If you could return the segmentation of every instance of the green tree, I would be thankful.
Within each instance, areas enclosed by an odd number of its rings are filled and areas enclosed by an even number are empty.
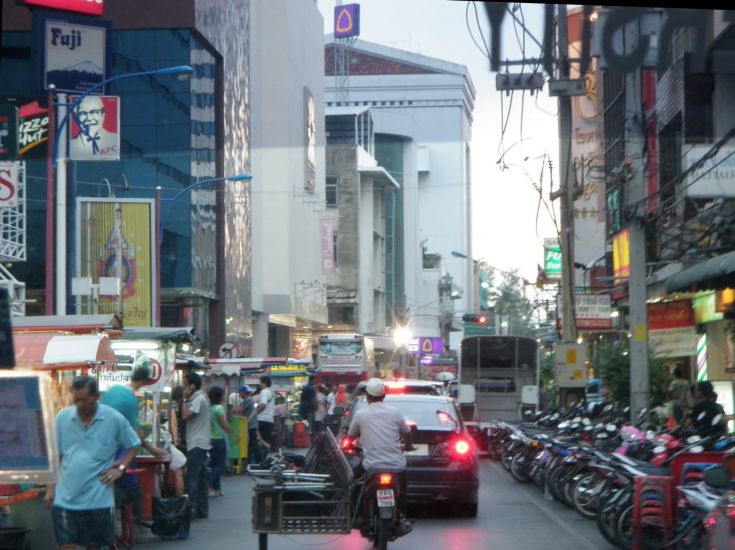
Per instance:
[[[611,398],[622,405],[629,405],[630,399],[630,361],[627,345],[609,344],[598,348],[596,356],[592,361],[592,366],[602,380],[604,385],[610,392]],[[653,357],[649,350],[649,396],[651,408],[662,405],[666,400],[666,396],[671,377],[664,367],[663,362],[660,358]]]
[[[496,286],[493,268],[481,263],[480,268],[489,274],[488,282],[490,286],[487,290],[487,296],[495,315],[501,315],[509,325],[507,333],[517,336],[534,336],[535,328],[531,317],[532,305],[525,293],[526,282],[516,271],[504,272],[502,281]]]

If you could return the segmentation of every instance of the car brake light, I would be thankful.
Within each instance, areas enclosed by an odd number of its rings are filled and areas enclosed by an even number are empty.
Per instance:
[[[388,382],[386,385],[386,387],[390,393],[401,393],[405,392],[406,386],[404,383]]]
[[[393,475],[391,474],[380,474],[379,477],[379,485],[384,486],[392,485],[393,481]]]
[[[469,453],[471,449],[470,443],[464,439],[460,439],[454,442],[454,450],[458,455],[463,456]]]
[[[355,442],[354,438],[347,436],[346,436],[340,441],[341,448],[345,451],[353,450],[354,448],[354,442]]]

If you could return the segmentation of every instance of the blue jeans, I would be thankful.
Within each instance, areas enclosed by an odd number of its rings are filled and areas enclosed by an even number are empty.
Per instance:
[[[199,448],[194,448],[189,450],[187,454],[186,475],[186,488],[192,507],[194,513],[194,517],[208,517],[208,486],[209,482],[207,474],[207,450]]]
[[[211,454],[211,478],[210,483],[213,490],[217,491],[221,491],[221,473],[226,469],[226,455],[227,451],[225,439],[211,439],[212,448],[210,452]]]

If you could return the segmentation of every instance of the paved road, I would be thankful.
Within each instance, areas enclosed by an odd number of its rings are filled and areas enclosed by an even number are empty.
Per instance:
[[[595,522],[586,520],[573,511],[554,501],[546,501],[541,493],[533,487],[517,484],[502,467],[483,459],[481,470],[480,512],[476,519],[447,519],[439,509],[428,513],[421,511],[412,533],[390,544],[389,548],[428,550],[438,548],[444,550],[501,549],[523,550],[527,549],[564,550],[571,548],[592,548],[606,550],[610,548],[598,532]],[[212,548],[247,550],[257,548],[257,536],[251,532],[250,500],[251,480],[242,476],[223,478],[224,497],[210,500],[210,519],[194,521],[188,541],[157,542],[154,548],[178,550]],[[355,531],[349,536],[269,536],[269,550],[303,550],[310,547],[334,550],[367,550],[373,547]]]

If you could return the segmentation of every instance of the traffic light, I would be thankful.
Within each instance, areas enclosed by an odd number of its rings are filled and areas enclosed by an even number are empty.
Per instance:
[[[472,323],[480,325],[486,326],[488,322],[488,318],[486,315],[474,314],[466,314],[462,316],[465,323]]]

